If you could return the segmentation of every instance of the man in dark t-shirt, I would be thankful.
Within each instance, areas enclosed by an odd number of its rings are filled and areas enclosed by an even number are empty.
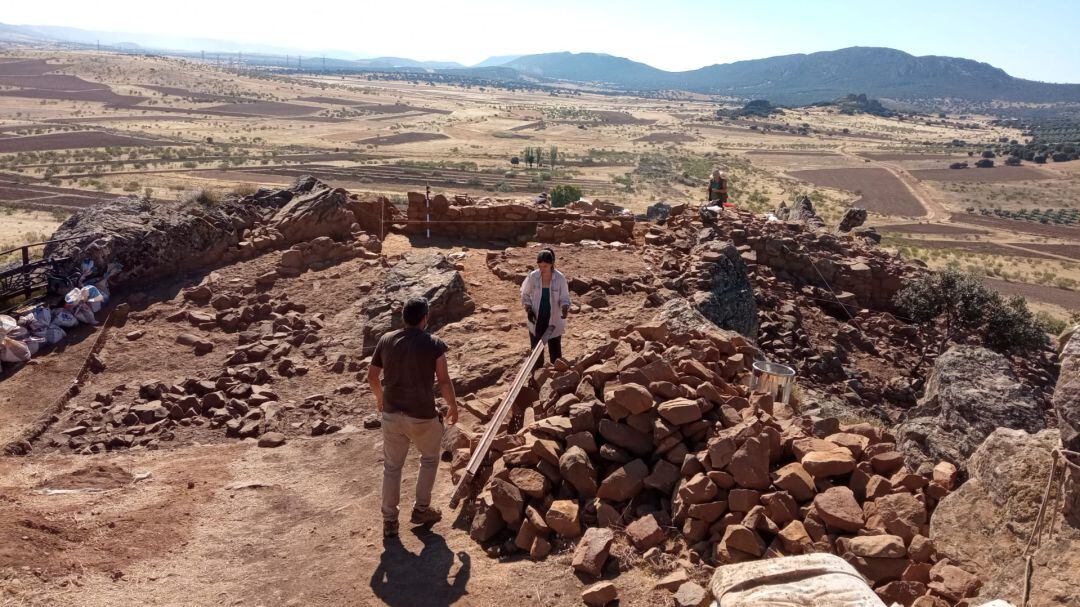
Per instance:
[[[441,520],[441,512],[430,504],[439,459],[443,427],[436,410],[433,383],[437,379],[441,394],[448,407],[446,422],[456,424],[458,413],[452,381],[449,375],[445,354],[448,348],[443,341],[427,332],[428,304],[426,299],[416,298],[407,301],[401,314],[406,328],[382,335],[373,353],[368,372],[368,382],[376,398],[376,409],[381,412],[384,449],[384,468],[382,494],[382,510],[384,521],[384,537],[396,536],[398,528],[398,508],[402,468],[411,443],[416,445],[421,455],[415,493],[415,505],[409,520],[414,524],[431,525]]]

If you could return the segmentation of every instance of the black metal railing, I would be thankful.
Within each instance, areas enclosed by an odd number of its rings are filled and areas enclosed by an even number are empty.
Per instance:
[[[5,251],[0,251],[0,261],[12,253],[20,253],[21,260],[6,266],[0,264],[0,312],[7,312],[22,304],[32,300],[37,296],[43,295],[52,280],[57,277],[61,266],[71,260],[66,257],[32,258],[30,253],[34,248],[67,241],[87,238],[86,234],[69,238],[27,244]]]

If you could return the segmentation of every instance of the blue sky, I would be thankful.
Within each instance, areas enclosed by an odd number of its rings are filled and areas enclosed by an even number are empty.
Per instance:
[[[536,2],[415,0],[393,2],[357,0],[351,2],[263,0],[259,1],[188,0],[171,4],[141,0],[56,0],[33,2],[9,1],[0,13],[0,22],[11,24],[61,25],[88,29],[209,38],[296,48],[312,52],[338,48],[371,56],[388,55],[427,60],[455,60],[469,65],[492,55],[536,53],[565,50],[603,52],[626,57],[669,70],[685,70],[711,64],[791,53],[831,50],[855,45],[892,47],[918,55],[934,54],[963,57],[991,63],[1015,76],[1045,81],[1080,83],[1080,2],[1056,0],[988,0],[952,3],[911,0],[902,3],[828,0],[715,1],[693,0],[644,1],[640,0],[541,0]]]

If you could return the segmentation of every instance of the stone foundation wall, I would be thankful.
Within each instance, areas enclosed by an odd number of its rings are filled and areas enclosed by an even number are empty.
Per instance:
[[[423,193],[409,192],[407,217],[410,223],[406,226],[406,234],[424,234],[430,229],[432,235],[487,240],[518,242],[538,241],[556,243],[595,240],[607,242],[628,241],[632,238],[634,218],[611,214],[611,219],[595,219],[602,211],[586,214],[568,209],[555,209],[526,203],[502,201],[480,201],[457,195],[452,201],[442,194],[432,196],[429,207]]]

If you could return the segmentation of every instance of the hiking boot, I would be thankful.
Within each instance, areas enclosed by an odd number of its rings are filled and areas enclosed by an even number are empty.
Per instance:
[[[437,508],[433,507],[429,507],[423,510],[413,509],[410,519],[411,523],[419,525],[432,525],[440,521],[442,517],[442,512]]]
[[[383,538],[392,538],[398,536],[398,529],[399,525],[397,520],[384,520],[383,531]]]

